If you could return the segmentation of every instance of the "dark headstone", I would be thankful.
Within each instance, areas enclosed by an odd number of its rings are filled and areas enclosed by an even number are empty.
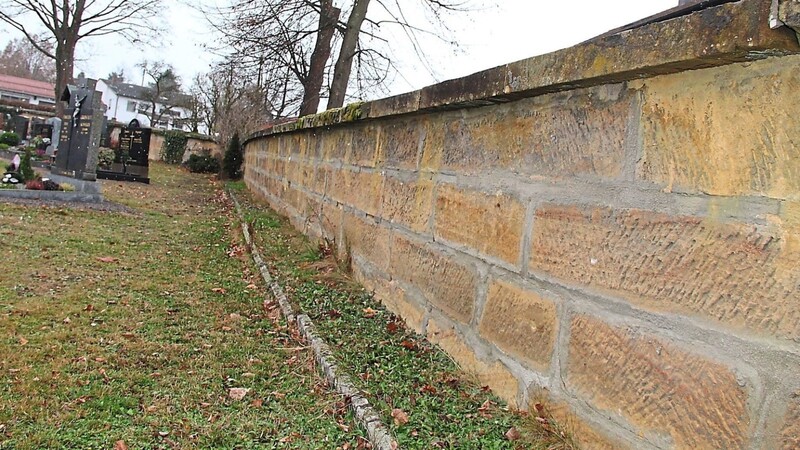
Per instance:
[[[102,104],[101,93],[95,91],[96,81],[89,79],[86,86],[80,86],[68,85],[62,95],[61,100],[67,103],[63,118],[55,165],[52,170],[56,173],[79,179],[92,181],[96,179],[96,171],[103,116],[106,107]]]
[[[133,118],[129,123],[128,128],[140,128],[141,126],[139,121],[137,120],[139,119]]]
[[[19,135],[21,139],[27,139],[28,130],[29,126],[29,120],[24,117],[20,116],[13,116],[9,121],[9,127],[11,131]]]
[[[114,148],[115,152],[115,160],[110,169],[98,169],[97,174],[98,178],[149,183],[149,150],[151,134],[151,128],[135,128],[127,127],[120,130],[117,138],[110,137],[109,141],[113,145],[108,148]],[[112,130],[109,134],[113,136],[115,132]],[[118,142],[115,149],[113,144]]]

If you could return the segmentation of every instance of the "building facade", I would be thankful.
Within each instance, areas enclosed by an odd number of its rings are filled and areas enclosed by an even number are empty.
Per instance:
[[[157,112],[164,111],[157,123],[151,123],[150,112],[152,108],[150,88],[127,83],[113,83],[107,80],[98,80],[96,89],[102,93],[103,101],[107,106],[106,115],[108,119],[124,123],[128,123],[134,119],[138,120],[141,125],[147,127],[171,130],[171,129],[190,130],[189,120],[191,113],[187,108],[164,103],[156,103]],[[190,100],[188,96],[182,94],[179,103],[185,104]]]
[[[54,85],[50,83],[7,75],[0,74],[0,99],[11,101],[20,101],[35,105],[40,105],[51,106],[55,105]]]

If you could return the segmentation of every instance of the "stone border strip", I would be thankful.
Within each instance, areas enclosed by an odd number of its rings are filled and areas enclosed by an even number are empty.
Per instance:
[[[338,371],[338,367],[330,347],[318,335],[315,327],[309,316],[302,314],[296,316],[281,286],[272,278],[264,261],[254,244],[251,233],[246,222],[240,205],[232,191],[227,191],[235,206],[238,215],[242,221],[242,230],[246,243],[265,282],[269,285],[273,295],[277,300],[288,323],[295,323],[303,336],[311,345],[318,365],[329,384],[340,394],[350,400],[350,406],[354,414],[361,425],[367,432],[368,439],[375,450],[395,450],[399,448],[378,414],[370,404],[365,395],[354,386],[349,376]]]

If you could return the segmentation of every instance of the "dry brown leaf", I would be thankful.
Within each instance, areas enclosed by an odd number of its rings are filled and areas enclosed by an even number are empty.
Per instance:
[[[515,427],[511,427],[505,434],[506,439],[510,441],[514,441],[519,440],[521,436],[519,432]]]
[[[121,440],[117,440],[114,445],[113,450],[128,450],[128,446],[126,445],[125,441]]]
[[[215,293],[224,294],[226,293],[226,290],[223,288],[215,287],[217,288],[212,288],[211,291]]]
[[[258,408],[262,407],[263,403],[263,400],[261,399],[256,399],[251,402],[251,406]]]
[[[245,388],[230,388],[229,391],[228,396],[233,400],[239,401],[243,399],[247,394],[250,390],[251,389]]]
[[[396,408],[392,410],[391,415],[394,421],[395,425],[403,425],[408,423],[409,419],[408,414],[401,409]]]
[[[97,257],[96,259],[101,262],[107,263],[111,263],[119,261],[119,259],[114,257],[107,256],[105,257]]]
[[[370,318],[374,317],[377,313],[378,312],[370,307],[366,307],[368,308],[363,309],[364,317],[366,318]]]
[[[19,343],[22,347],[23,346],[27,345],[29,341],[23,337],[20,337],[19,339]]]

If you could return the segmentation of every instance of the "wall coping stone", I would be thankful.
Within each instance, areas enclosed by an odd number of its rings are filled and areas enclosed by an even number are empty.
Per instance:
[[[459,109],[492,105],[556,92],[621,82],[696,69],[706,68],[796,53],[800,53],[800,44],[794,30],[784,26],[770,28],[771,1],[767,0],[741,0],[737,2],[706,1],[691,5],[676,16],[680,11],[671,10],[633,24],[634,28],[608,33],[565,49],[484,70],[464,77],[446,81],[411,92],[363,103],[356,103],[268,127],[250,135],[244,143],[270,135],[343,124],[359,121],[433,111]]]

